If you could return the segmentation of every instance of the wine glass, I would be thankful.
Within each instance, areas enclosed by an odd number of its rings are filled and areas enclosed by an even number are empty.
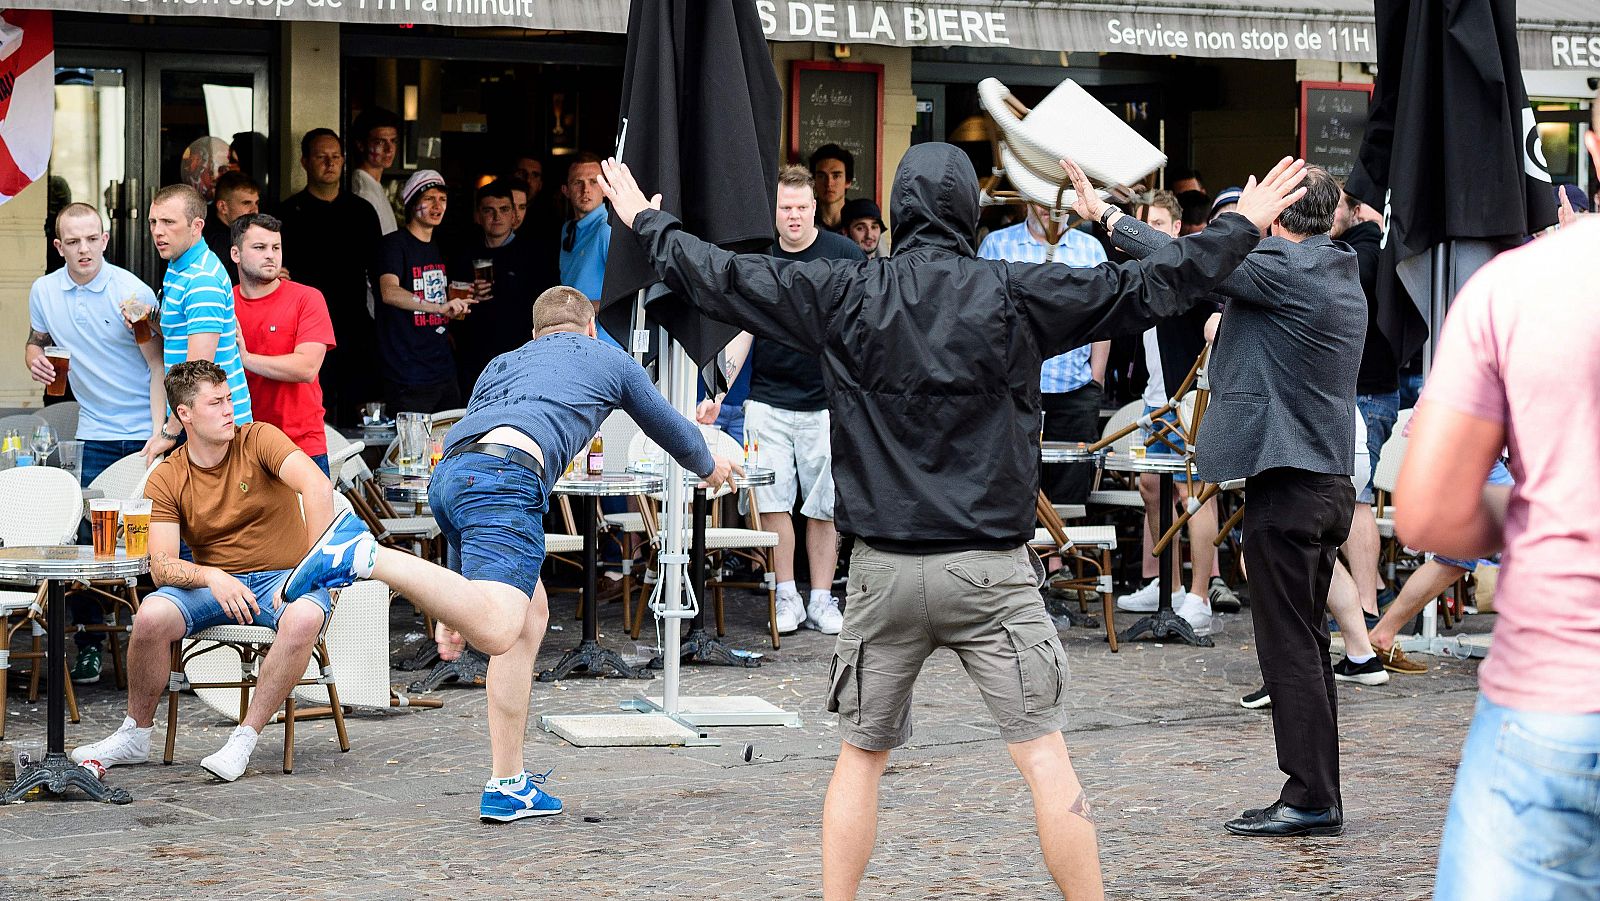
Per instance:
[[[35,453],[35,461],[40,465],[44,465],[46,460],[57,444],[57,437],[53,428],[47,424],[40,424],[35,429],[32,438],[32,448]]]

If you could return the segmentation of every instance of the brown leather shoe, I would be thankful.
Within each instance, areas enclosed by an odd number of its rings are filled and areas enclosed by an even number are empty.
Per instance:
[[[1374,643],[1373,649],[1386,670],[1397,674],[1412,675],[1422,674],[1428,672],[1428,666],[1406,656],[1403,650],[1396,644],[1388,648],[1384,648]]]

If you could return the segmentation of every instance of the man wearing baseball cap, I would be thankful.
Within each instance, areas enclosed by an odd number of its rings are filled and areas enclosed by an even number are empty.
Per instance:
[[[869,198],[857,198],[847,201],[843,206],[840,219],[843,233],[857,244],[869,258],[889,256],[889,250],[882,238],[885,228],[878,203]]]
[[[447,298],[446,260],[433,234],[442,221],[448,201],[446,183],[435,170],[420,170],[410,177],[401,192],[406,224],[382,239],[375,276],[378,303],[376,313],[380,366],[384,381],[386,406],[390,411],[432,413],[462,406],[453,355],[447,337],[447,321],[467,315],[471,300]]]

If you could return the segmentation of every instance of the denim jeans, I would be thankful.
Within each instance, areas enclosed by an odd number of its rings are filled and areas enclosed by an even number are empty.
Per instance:
[[[1565,714],[1526,712],[1504,707],[1480,696],[1463,752],[1443,834],[1434,898],[1443,901],[1544,901],[1600,898],[1600,714]]]
[[[1364,420],[1366,427],[1367,448],[1370,464],[1369,474],[1364,486],[1357,486],[1357,502],[1370,503],[1372,499],[1371,471],[1375,471],[1382,446],[1389,437],[1397,420],[1400,407],[1400,397],[1397,391],[1381,394],[1358,394],[1356,398],[1358,409]]]

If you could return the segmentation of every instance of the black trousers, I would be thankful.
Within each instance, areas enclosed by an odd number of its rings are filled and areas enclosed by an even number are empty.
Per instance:
[[[1294,807],[1318,809],[1342,805],[1340,797],[1336,689],[1328,654],[1327,598],[1338,549],[1348,536],[1355,496],[1349,477],[1279,467],[1248,478],[1243,532],[1258,660],[1270,699],[1279,768],[1289,777],[1279,797]]]
[[[1099,410],[1102,396],[1101,386],[1091,382],[1073,391],[1062,393],[1043,393],[1042,398],[1044,439],[1050,441],[1082,441],[1092,443],[1100,438]],[[1082,504],[1087,500],[1096,468],[1092,463],[1074,464],[1049,464],[1042,467],[1041,487],[1053,503]]]

